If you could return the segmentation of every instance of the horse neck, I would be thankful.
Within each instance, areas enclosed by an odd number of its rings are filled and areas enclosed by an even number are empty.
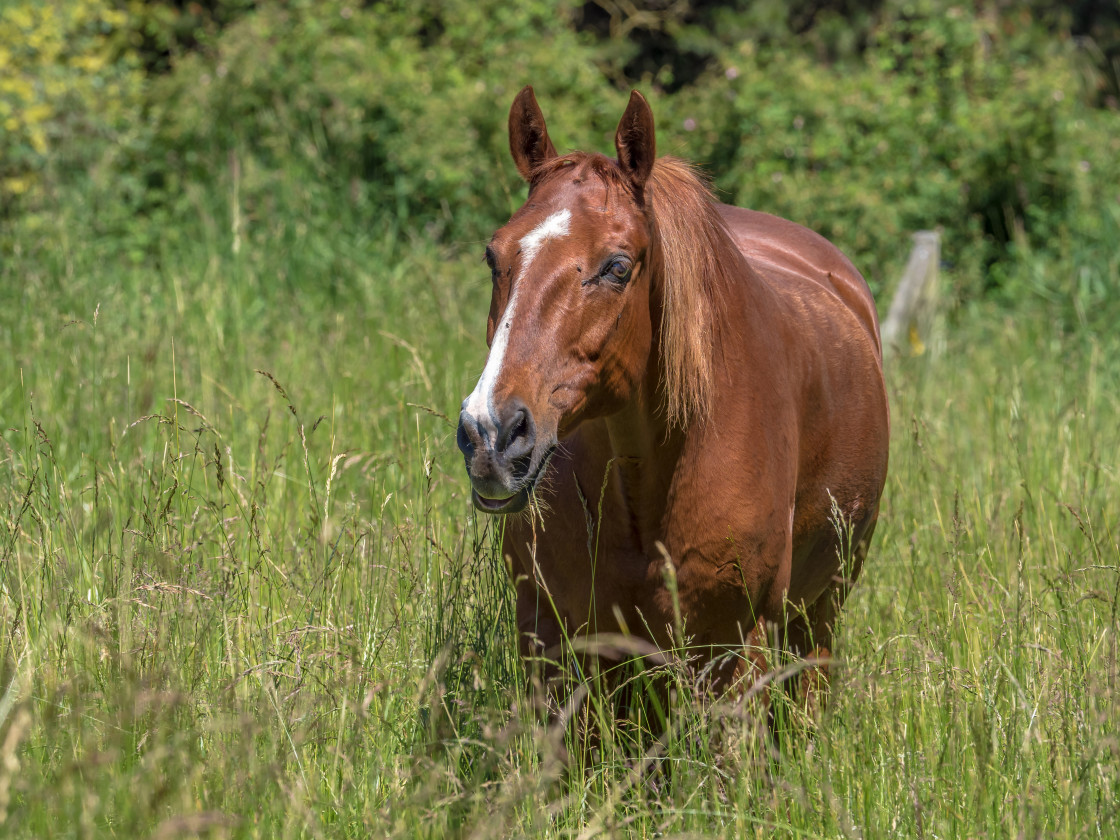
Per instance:
[[[675,471],[681,445],[679,430],[675,430],[667,436],[653,424],[647,423],[648,417],[627,408],[606,420],[613,456],[625,493],[626,501],[644,531],[658,528],[667,505],[669,491]]]
[[[612,455],[616,458],[630,504],[637,508],[641,517],[661,540],[660,530],[670,503],[670,494],[674,483],[699,466],[695,458],[696,447],[711,434],[711,417],[693,415],[682,425],[670,425],[667,415],[663,365],[661,354],[661,301],[655,292],[651,298],[651,318],[654,336],[653,346],[642,387],[624,408],[607,419]],[[774,304],[768,286],[757,282],[757,275],[733,244],[721,258],[723,267],[732,272],[736,282],[729,282],[727,277],[716,278],[707,288],[718,288],[718,298],[712,301],[711,338],[713,342],[711,362],[713,379],[727,387],[729,362],[727,341],[757,346],[756,325],[751,322],[732,324],[726,319],[729,312],[771,312]]]
[[[606,419],[611,448],[630,506],[637,508],[638,519],[646,521],[651,528],[659,528],[667,504],[669,491],[676,473],[688,431],[669,426],[664,407],[664,395],[661,390],[662,378],[659,354],[654,350],[641,387],[626,406]],[[655,326],[655,342],[659,331]]]
[[[689,465],[682,460],[689,437],[701,434],[707,418],[692,410],[684,419],[684,427],[670,424],[667,411],[665,359],[662,354],[662,312],[667,303],[660,297],[665,284],[655,277],[650,284],[650,312],[654,348],[650,355],[643,383],[627,406],[606,420],[612,453],[617,460],[630,505],[638,507],[639,517],[658,530],[669,503],[670,490],[679,471]],[[743,284],[727,282],[726,272],[741,275],[750,274],[741,253],[717,217],[709,224],[691,231],[676,213],[676,223],[671,226],[672,235],[700,238],[717,256],[707,263],[712,274],[694,279],[696,288],[714,296],[705,300],[711,317],[706,325],[714,345],[711,350],[712,376],[720,376],[726,311],[752,311],[743,305],[743,296],[750,294]],[[706,204],[708,199],[706,191],[700,201],[701,212],[717,212]],[[665,272],[665,265],[659,260],[654,260],[653,272]],[[692,215],[686,221],[696,221]]]

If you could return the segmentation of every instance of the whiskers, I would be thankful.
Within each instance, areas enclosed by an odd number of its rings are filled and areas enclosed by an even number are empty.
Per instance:
[[[554,476],[549,471],[552,459],[558,451],[562,451],[562,444],[557,444],[550,448],[544,457],[537,473],[537,477],[530,488],[528,503],[523,513],[533,519],[543,533],[545,515],[553,511],[547,498],[555,496]]]

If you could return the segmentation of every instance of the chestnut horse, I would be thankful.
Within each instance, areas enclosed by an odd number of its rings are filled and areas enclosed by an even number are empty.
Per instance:
[[[714,690],[724,690],[760,663],[747,646],[773,640],[767,629],[777,626],[777,643],[794,654],[827,657],[834,618],[861,566],[877,517],[887,467],[889,422],[876,311],[866,281],[839,250],[815,232],[772,215],[716,203],[705,180],[682,160],[656,157],[652,111],[635,90],[616,132],[617,160],[590,153],[557,154],[530,86],[516,96],[509,117],[510,148],[518,170],[529,185],[528,199],[485,248],[493,289],[486,334],[490,352],[477,386],[462,404],[458,433],[477,509],[494,514],[528,513],[506,519],[502,546],[515,580],[521,655],[553,658],[568,640],[623,633],[668,651],[690,638],[684,657],[700,667]]]

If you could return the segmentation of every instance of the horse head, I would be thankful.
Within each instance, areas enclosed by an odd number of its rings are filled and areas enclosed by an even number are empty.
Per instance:
[[[644,194],[655,162],[654,118],[646,99],[634,91],[614,137],[618,159],[584,153],[558,156],[531,87],[525,87],[514,100],[509,117],[510,148],[517,169],[530,186],[527,201],[491,239],[484,255],[494,283],[487,326],[488,360],[475,388],[462,404],[457,437],[471,482],[473,504],[487,513],[512,513],[523,510],[559,442],[583,421],[613,413],[628,403],[647,376],[656,327],[651,300],[651,223]]]

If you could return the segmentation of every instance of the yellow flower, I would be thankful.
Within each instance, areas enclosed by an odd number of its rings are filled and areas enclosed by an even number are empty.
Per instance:
[[[42,154],[46,152],[48,147],[45,133],[41,127],[37,126],[29,126],[29,141],[32,147],[37,153]]]
[[[95,53],[89,53],[76,56],[71,62],[73,66],[90,74],[95,74],[104,68],[107,62],[106,57]]]
[[[35,22],[31,7],[25,5],[10,7],[4,12],[4,19],[17,28],[25,31],[29,30],[34,26]]]
[[[28,79],[20,77],[9,77],[0,80],[0,94],[11,94],[13,97],[26,103],[34,101],[34,88],[32,84]]]
[[[101,11],[101,17],[102,21],[110,26],[119,28],[124,26],[127,22],[128,18],[126,14],[118,10],[106,8]]]
[[[3,179],[3,190],[11,194],[18,195],[25,193],[32,187],[32,178],[29,176],[14,176]]]
[[[28,107],[24,112],[24,120],[27,124],[32,125],[38,124],[43,122],[50,118],[52,114],[52,109],[48,104],[39,103]]]

